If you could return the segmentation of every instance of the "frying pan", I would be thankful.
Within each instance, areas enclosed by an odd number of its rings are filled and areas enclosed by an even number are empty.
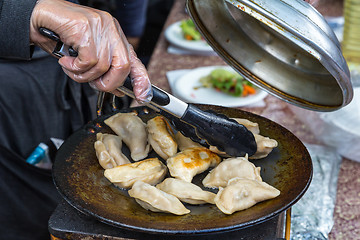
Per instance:
[[[253,160],[254,165],[261,167],[261,175],[264,181],[280,190],[281,194],[277,198],[259,203],[248,209],[229,215],[225,215],[214,205],[206,204],[198,206],[185,205],[191,210],[190,214],[180,216],[164,213],[157,213],[145,210],[130,197],[125,190],[121,190],[110,183],[103,175],[104,171],[98,162],[93,145],[96,140],[96,132],[113,133],[111,129],[102,122],[115,113],[100,116],[76,132],[66,140],[57,153],[53,168],[53,177],[55,185],[60,193],[68,203],[78,210],[103,222],[119,228],[149,233],[186,235],[193,234],[207,234],[231,231],[251,226],[268,220],[278,215],[290,207],[301,198],[309,186],[312,176],[312,163],[309,153],[299,139],[282,126],[263,117],[245,111],[217,106],[203,105],[197,105],[201,110],[212,110],[233,117],[245,118],[258,123],[260,127],[260,134],[278,140],[278,147],[273,150],[270,155],[263,159]],[[123,110],[119,112],[137,112],[139,117],[145,122],[158,114],[145,106]],[[195,176],[193,182],[201,187],[201,181],[208,172]],[[128,148],[124,146],[122,150],[125,155],[130,156]],[[149,157],[157,156],[154,152],[150,152]]]

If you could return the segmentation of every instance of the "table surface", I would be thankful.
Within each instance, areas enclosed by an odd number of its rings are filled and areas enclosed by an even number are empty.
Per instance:
[[[343,158],[340,168],[338,179],[336,204],[334,212],[334,225],[328,239],[360,239],[360,163]],[[167,52],[168,43],[164,36],[164,30],[173,23],[188,17],[185,11],[185,0],[176,0],[165,24],[162,32],[156,45],[148,65],[148,74],[153,84],[171,93],[171,90],[166,75],[167,71],[182,69],[191,69],[203,66],[222,65],[227,65],[220,57],[216,56],[175,55]],[[297,108],[289,104],[272,96],[268,95],[265,99],[265,105],[261,107],[251,108],[242,107],[241,109],[252,112],[270,119],[285,127],[292,132],[301,140],[305,143],[316,144],[318,143],[312,132],[297,116],[294,112]]]

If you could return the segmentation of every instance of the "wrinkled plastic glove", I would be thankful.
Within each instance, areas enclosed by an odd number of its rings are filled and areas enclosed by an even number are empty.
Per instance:
[[[62,0],[39,0],[33,10],[30,22],[30,41],[50,53],[54,50],[56,43],[40,34],[38,30],[41,26],[58,34],[61,40],[65,45],[72,46],[78,53],[77,57],[65,56],[59,59],[59,63],[67,75],[74,80],[81,83],[88,82],[94,87],[100,91],[111,92],[117,95],[122,95],[115,89],[122,85],[128,75],[133,79],[134,92],[136,99],[140,102],[148,102],[152,98],[151,84],[145,67],[137,57],[135,52],[132,47],[128,42],[119,24],[109,13],[95,9],[75,4]]]

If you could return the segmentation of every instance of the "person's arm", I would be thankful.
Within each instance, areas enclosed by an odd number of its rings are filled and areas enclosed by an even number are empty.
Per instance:
[[[30,59],[31,55],[31,51],[29,34],[29,23],[33,8],[37,0],[0,0],[0,58],[9,58],[26,59]]]

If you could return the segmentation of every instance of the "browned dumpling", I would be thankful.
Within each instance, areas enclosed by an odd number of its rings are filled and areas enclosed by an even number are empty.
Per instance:
[[[151,158],[133,163],[118,166],[110,169],[106,169],[104,172],[104,176],[111,182],[117,186],[123,188],[130,188],[136,181],[140,180],[149,184],[155,185],[163,180],[167,172],[167,168],[159,159],[155,158]]]
[[[276,140],[256,134],[254,134],[255,140],[257,144],[257,150],[255,154],[249,157],[249,159],[258,159],[265,158],[274,148],[278,146],[278,144]]]
[[[214,198],[217,195],[211,192],[202,190],[200,187],[192,183],[184,181],[184,180],[172,178],[166,178],[165,180],[157,185],[156,186],[157,188],[178,198],[180,201],[195,205],[201,204],[208,203],[214,204]]]
[[[171,128],[165,119],[161,116],[158,116],[151,119],[147,122],[148,141],[154,150],[161,158],[166,159],[176,154],[178,146],[173,132]]]
[[[176,197],[161,190],[155,187],[141,181],[136,181],[133,186],[131,190],[128,191],[129,195],[134,198],[139,205],[148,210],[155,212],[164,212],[171,213],[177,215],[183,215],[191,212],[176,198]]]
[[[175,138],[178,145],[179,150],[182,151],[189,148],[199,147],[203,147],[200,144],[193,141],[189,138],[184,136],[181,132],[177,132],[175,135]]]
[[[210,167],[215,167],[220,163],[221,159],[218,155],[212,152],[208,149],[203,147],[199,147],[197,148],[190,148],[178,153],[174,156],[167,159],[167,166],[169,170],[171,176],[189,182],[191,182],[193,178],[196,174],[202,173]]]
[[[104,121],[114,132],[122,138],[124,143],[129,147],[131,154],[131,158],[136,161],[143,159],[147,157],[150,150],[150,145],[148,144],[148,140],[146,128],[146,124],[136,115],[137,114],[132,112],[130,113],[119,113],[112,116]]]
[[[240,211],[251,207],[257,203],[263,201],[274,198],[280,195],[280,191],[266,183],[261,181],[242,178],[235,178],[230,180],[225,188],[220,187],[219,191],[216,196],[214,200],[216,205],[223,213],[227,214],[231,214],[237,211]]]
[[[261,167],[256,167],[253,163],[249,162],[246,155],[246,157],[229,158],[224,160],[217,166],[213,169],[210,172],[203,180],[202,182],[205,187],[213,188],[226,187],[230,179],[237,177],[250,179],[254,179],[260,181],[262,181],[260,174]]]
[[[130,162],[127,157],[123,154],[121,150],[122,146],[122,140],[119,136],[111,134],[107,134],[97,133],[97,140],[94,144],[95,152],[96,150],[96,155],[101,166],[105,169],[107,169],[112,168],[116,166],[125,164],[130,163]]]

